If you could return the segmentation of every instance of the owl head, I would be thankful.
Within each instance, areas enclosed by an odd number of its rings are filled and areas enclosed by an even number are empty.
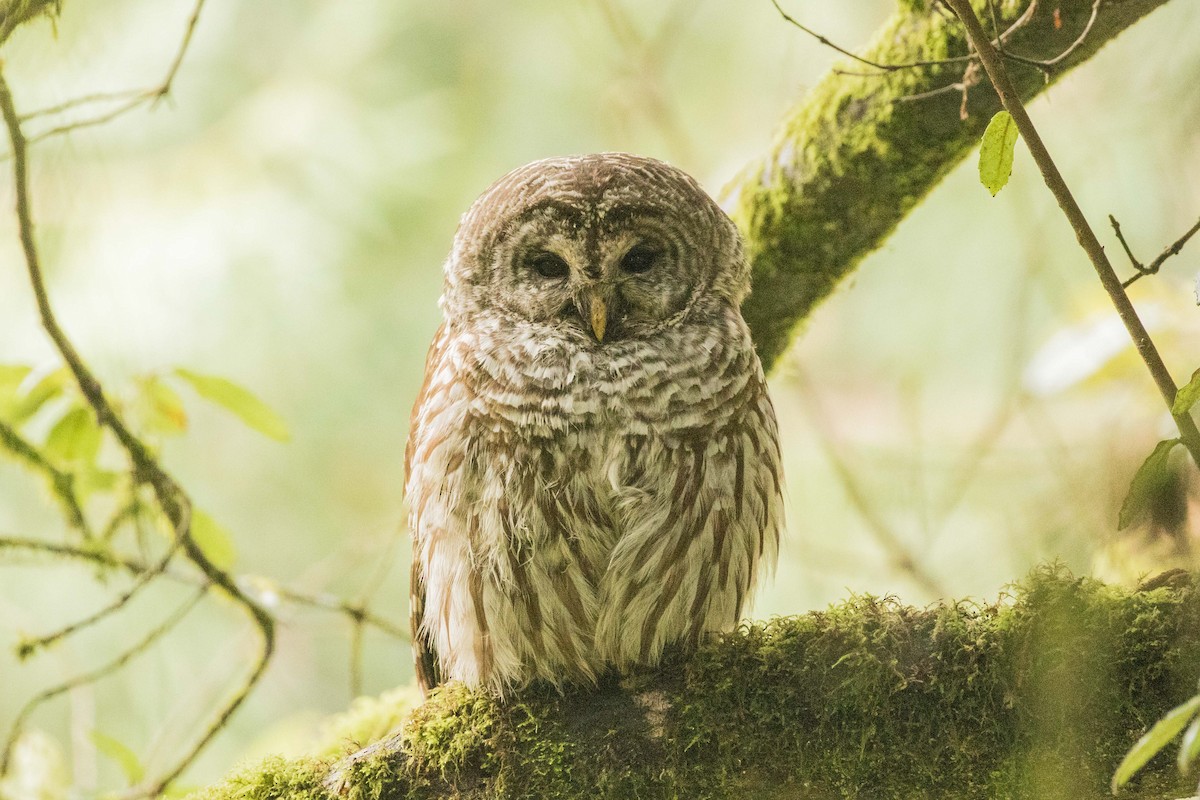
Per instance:
[[[482,318],[534,324],[601,347],[615,341],[650,337],[695,315],[709,315],[729,306],[737,308],[749,290],[749,272],[735,225],[689,175],[663,162],[622,152],[538,160],[508,173],[483,193],[462,218],[447,265],[443,307],[448,319],[473,322]]]

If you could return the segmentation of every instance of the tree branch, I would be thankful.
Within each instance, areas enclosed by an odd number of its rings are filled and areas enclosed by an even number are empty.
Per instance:
[[[13,427],[0,419],[0,446],[35,471],[41,473],[48,483],[54,495],[62,506],[69,523],[81,533],[85,540],[94,537],[74,488],[74,477],[69,473],[60,470],[51,463]]]
[[[176,541],[187,557],[213,585],[225,592],[252,620],[260,636],[260,651],[243,683],[216,713],[215,718],[197,738],[189,751],[163,775],[152,779],[134,794],[148,796],[160,794],[212,739],[244,701],[263,675],[274,653],[275,641],[274,619],[268,611],[243,592],[232,577],[213,563],[191,534],[191,503],[186,493],[163,468],[149,449],[128,427],[106,397],[101,386],[58,323],[49,301],[35,239],[28,181],[27,143],[11,92],[0,62],[0,113],[6,126],[11,146],[19,235],[29,278],[43,327],[66,363],[99,424],[110,430],[131,461],[137,481],[149,485],[162,512],[171,523]]]
[[[1112,266],[1104,249],[1058,169],[1025,108],[1017,88],[1013,83],[1002,59],[990,42],[968,0],[945,0],[958,15],[966,30],[971,44],[976,49],[1004,107],[1010,114],[1044,179],[1075,233],[1079,244],[1086,254],[1165,402],[1168,410],[1172,409],[1178,388]],[[1189,412],[1172,415],[1180,433],[1181,441],[1190,453],[1195,464],[1200,467],[1200,431]],[[1186,237],[1177,244],[1181,249]]]
[[[271,759],[195,796],[193,800],[248,798],[571,798],[870,798],[878,800],[1071,797],[1080,800],[1106,799],[1111,772],[1131,744],[1160,714],[1192,693],[1200,671],[1200,592],[1190,579],[1150,591],[1127,592],[1053,568],[1036,573],[997,605],[955,603],[917,610],[889,598],[858,597],[823,611],[751,626],[655,673],[564,696],[540,688],[504,702],[450,684],[412,714],[403,732],[339,761]],[[1169,759],[1160,759],[1123,797],[1181,797],[1186,783]]]
[[[726,190],[727,206],[745,234],[753,270],[753,291],[742,308],[765,366],[769,369],[787,346],[799,324],[867,254],[881,245],[902,218],[976,145],[991,115],[1001,107],[992,91],[971,90],[959,63],[895,71],[868,77],[829,73],[785,119],[767,156],[746,169]],[[1054,3],[1037,3],[1028,21],[1005,38],[1006,53],[1055,64],[1049,82],[1042,68],[1014,63],[1010,71],[1021,99],[1031,100],[1062,74],[1093,56],[1103,45],[1167,0],[1105,0],[1098,8],[1093,0],[1060,0]],[[888,64],[936,61],[970,54],[959,22],[917,7],[926,4],[900,3],[901,7],[860,55],[874,62]],[[1030,10],[1031,2],[1000,3],[1000,25],[1010,26]],[[937,91],[958,81],[968,85],[960,91]],[[929,93],[924,99],[900,102]]]

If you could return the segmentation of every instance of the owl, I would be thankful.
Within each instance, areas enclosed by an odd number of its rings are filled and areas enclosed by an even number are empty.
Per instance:
[[[782,521],[781,460],[774,410],[740,305],[749,291],[749,267],[734,223],[688,174],[660,161],[619,152],[539,160],[507,174],[486,190],[462,218],[445,269],[442,324],[431,345],[406,447],[406,488],[412,544],[412,629],[418,682],[425,690],[452,678],[502,695],[537,680],[560,686],[594,683],[603,673],[657,664],[667,646],[693,648],[707,637],[735,627],[758,575],[774,565]]]

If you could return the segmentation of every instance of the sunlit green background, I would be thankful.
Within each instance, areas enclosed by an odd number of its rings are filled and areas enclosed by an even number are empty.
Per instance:
[[[38,230],[54,302],[71,337],[117,395],[138,375],[183,365],[252,387],[288,420],[294,440],[277,445],[189,395],[190,433],[167,446],[164,459],[199,504],[234,534],[237,573],[264,575],[304,591],[359,597],[377,568],[390,567],[371,607],[400,622],[406,618],[408,545],[402,525],[402,449],[427,342],[437,324],[441,265],[460,213],[493,178],[535,157],[625,149],[670,160],[696,175],[713,193],[770,145],[776,122],[829,67],[835,54],[786,26],[766,0],[736,2],[481,2],[209,0],[169,101],[34,147],[33,182]],[[1115,517],[1131,474],[1171,423],[1124,341],[1086,261],[1019,143],[1013,181],[994,199],[981,187],[970,160],[954,173],[808,322],[772,379],[788,468],[789,528],[778,571],[754,608],[757,617],[815,609],[854,592],[893,593],[916,604],[965,595],[990,598],[1038,562],[1059,557],[1074,570],[1125,579],[1188,557],[1199,511],[1193,508],[1190,533],[1141,528],[1118,538]],[[1049,91],[1033,108],[1051,151],[1121,269],[1128,269],[1104,218],[1115,212],[1142,260],[1148,260],[1200,216],[1200,8],[1178,1],[1160,10]],[[31,722],[57,742],[81,797],[120,784],[120,774],[88,741],[97,728],[138,752],[151,770],[166,767],[245,671],[254,637],[234,607],[210,600],[174,634],[119,675],[44,707]],[[190,0],[65,2],[61,21],[19,31],[2,54],[20,109],[29,110],[93,92],[153,85],[166,72],[193,6]],[[126,585],[43,559],[0,562],[0,732],[33,692],[97,663],[138,637],[185,595],[177,586],[156,587],[103,626],[22,665],[12,655],[19,633],[41,633],[96,608]],[[348,625],[336,615],[281,606],[281,649],[263,686],[184,778],[191,785],[213,780],[240,759],[302,744],[320,718],[351,700]],[[1200,364],[1200,318],[1192,288],[1200,263],[1200,241],[1132,291],[1180,381]],[[0,215],[0,363],[58,364],[37,322],[10,214]],[[0,459],[0,534],[60,538],[65,528],[39,480]],[[891,10],[892,2],[797,3],[788,9],[841,44],[861,45]],[[366,694],[409,682],[412,673],[406,643],[368,631],[362,664]],[[8,210],[13,198],[6,160],[0,202]]]

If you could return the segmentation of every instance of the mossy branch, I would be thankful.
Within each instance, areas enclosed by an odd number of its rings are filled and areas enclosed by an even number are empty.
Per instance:
[[[896,70],[863,77],[863,66],[850,63],[857,74],[834,71],[823,79],[785,118],[770,152],[729,185],[727,206],[745,234],[753,267],[753,290],[743,308],[765,367],[770,368],[787,346],[799,324],[866,255],[879,246],[916,204],[975,147],[999,102],[990,86],[971,86],[979,71],[964,81],[964,64],[955,61],[938,66]],[[1061,74],[1091,57],[1106,43],[1166,0],[1104,0],[1089,29],[1095,0],[1060,0],[1054,3],[1038,3],[1028,18],[1005,39],[1005,53],[1019,54],[1023,60],[1049,62],[1066,53],[1063,59],[1042,68],[1010,60],[1009,71],[1023,101],[1033,98]],[[861,55],[874,62],[896,64],[961,57],[969,53],[965,35],[956,18],[930,10],[928,3],[897,3],[898,9]],[[1033,4],[1025,0],[996,1],[1001,30],[1013,25]],[[965,84],[956,91],[936,92],[957,83]],[[983,12],[988,5],[977,0],[974,5]]]
[[[962,602],[916,610],[890,598],[861,596],[827,610],[751,626],[706,647],[688,661],[593,692],[567,696],[536,690],[505,703],[450,684],[412,714],[402,733],[344,759],[268,760],[194,796],[193,800],[292,798],[623,798],[998,798],[1107,798],[1112,771],[1134,740],[1167,709],[1194,693],[1200,670],[1200,589],[1187,575],[1156,589],[1131,592],[1046,567],[993,606]],[[1187,784],[1168,755],[1158,759],[1122,797],[1184,797]],[[363,731],[371,729],[374,717],[395,710],[374,708],[360,720]]]

